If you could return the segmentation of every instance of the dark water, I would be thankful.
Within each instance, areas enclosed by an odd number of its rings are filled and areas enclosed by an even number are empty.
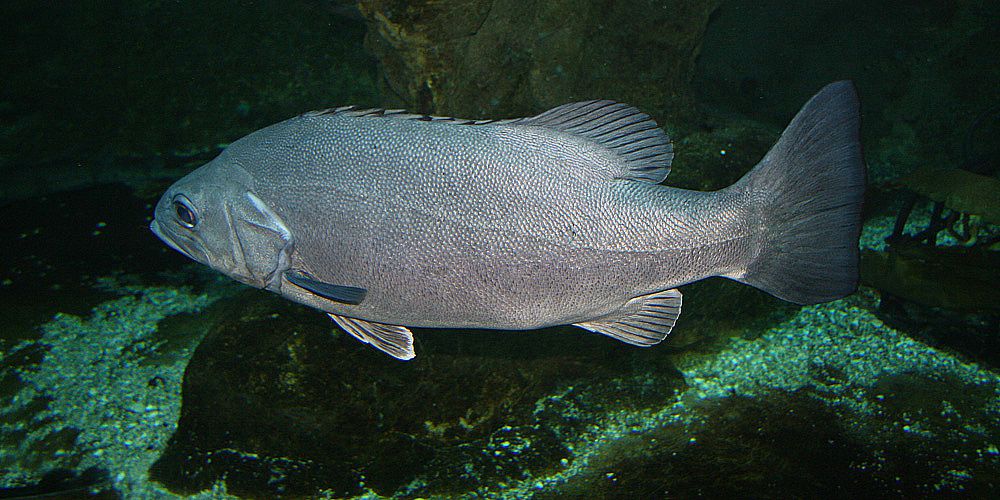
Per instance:
[[[0,497],[339,497],[460,497],[551,498],[996,496],[1000,481],[999,187],[1000,67],[994,59],[1000,28],[997,2],[725,1],[359,1],[148,1],[127,2],[4,2],[0,7],[0,174]],[[827,82],[853,79],[861,96],[864,152],[869,171],[859,292],[831,303],[800,308],[727,280],[711,279],[683,287],[684,312],[668,341],[646,350],[570,327],[520,333],[415,329],[418,358],[406,363],[392,359],[338,330],[323,314],[235,283],[167,248],[147,230],[153,205],[165,188],[242,135],[304,111],[348,104],[474,118],[529,116],[566,102],[602,98],[631,103],[654,117],[672,137],[677,154],[667,184],[706,191],[731,184],[758,161],[801,105]]]

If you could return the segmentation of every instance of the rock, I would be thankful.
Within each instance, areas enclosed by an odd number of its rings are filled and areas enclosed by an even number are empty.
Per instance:
[[[559,436],[575,425],[584,425],[607,408],[645,407],[663,403],[680,382],[665,350],[639,349],[573,328],[518,333],[416,330],[417,358],[408,362],[397,361],[340,332],[325,315],[259,291],[247,291],[240,299],[229,302],[228,311],[200,344],[185,374],[179,428],[150,474],[176,493],[195,494],[225,477],[228,493],[249,497],[312,496],[325,489],[338,496],[359,494],[366,488],[388,496],[411,484],[423,484],[422,494],[463,491],[485,483],[502,482],[557,470],[568,453]],[[566,400],[567,411],[539,412],[536,402],[567,386],[587,388],[586,400]],[[650,384],[623,391],[619,378],[638,377]]]
[[[981,216],[984,223],[1000,225],[1000,179],[955,168],[944,168],[922,167],[912,173],[897,180],[900,185],[922,196],[943,204],[948,209],[966,214]]]
[[[531,115],[567,102],[599,98],[614,99],[631,104],[657,117],[682,117],[691,114],[688,85],[706,23],[719,1],[675,0],[580,1],[576,0],[466,0],[405,2],[397,0],[361,0],[358,6],[370,25],[365,45],[380,59],[386,98],[395,97],[396,104],[415,111],[472,118],[495,118]]]
[[[978,248],[952,247],[933,247],[917,244],[895,245],[886,253],[867,250],[862,253],[861,262],[862,282],[879,290],[930,307],[942,307],[963,311],[990,311],[996,314],[1000,309],[1000,292],[995,285],[1000,277],[1000,253]]]

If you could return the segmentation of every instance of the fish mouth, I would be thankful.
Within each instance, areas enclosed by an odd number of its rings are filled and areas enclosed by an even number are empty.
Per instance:
[[[200,259],[194,256],[190,250],[182,247],[168,234],[163,231],[155,218],[151,222],[149,226],[150,229],[157,237],[171,248],[193,260],[207,264],[207,254],[204,259]]]
[[[149,226],[150,230],[162,241],[170,247],[179,252],[189,257],[190,257],[190,254],[181,248],[170,238],[164,234],[160,228],[158,223],[156,219],[153,219]]]

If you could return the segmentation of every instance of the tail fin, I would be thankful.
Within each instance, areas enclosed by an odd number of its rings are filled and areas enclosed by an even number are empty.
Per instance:
[[[754,216],[762,229],[758,256],[747,265],[744,275],[735,278],[785,300],[802,304],[811,304],[834,300],[853,293],[858,285],[858,243],[861,226],[861,211],[866,177],[859,138],[859,105],[855,88],[849,80],[828,84],[806,104],[794,118],[774,146],[754,169],[730,189],[744,189],[754,208]]]

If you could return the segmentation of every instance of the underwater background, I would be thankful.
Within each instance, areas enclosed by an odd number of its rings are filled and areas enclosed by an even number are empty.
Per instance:
[[[1000,146],[1000,3],[991,1],[731,0],[489,0],[7,1],[0,3],[0,497],[197,498],[484,497],[488,498],[889,497],[961,496],[994,499],[1000,486]],[[322,313],[238,284],[166,247],[148,229],[154,204],[165,188],[246,133],[309,110],[351,104],[467,118],[527,117],[567,102],[606,98],[628,103],[655,117],[673,139],[676,156],[666,184],[705,191],[730,185],[762,157],[800,106],[824,84],[853,79],[861,96],[865,158],[870,172],[862,245],[862,286],[856,294],[831,303],[800,307],[718,277],[683,287],[685,311],[665,343],[643,350],[571,326],[528,332],[415,330],[420,357],[404,363],[346,336]]]

